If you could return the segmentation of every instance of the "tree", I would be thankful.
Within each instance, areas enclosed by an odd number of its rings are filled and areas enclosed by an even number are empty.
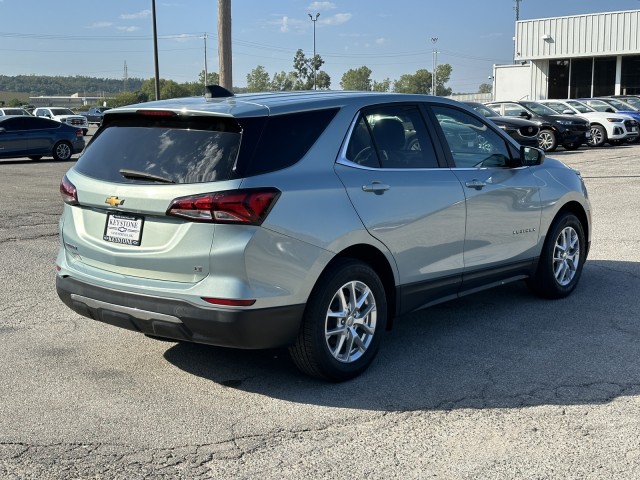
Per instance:
[[[425,69],[420,69],[414,74],[403,74],[399,79],[394,82],[394,91],[400,93],[408,93],[427,94],[431,92],[432,74]]]
[[[324,64],[324,60],[317,54],[311,60],[305,56],[302,49],[298,49],[294,57],[294,61],[293,65],[296,76],[296,82],[294,85],[294,90],[308,90],[313,88],[314,80],[314,71],[315,73],[316,87],[322,89],[328,89],[330,85],[330,77],[326,72],[318,70]]]
[[[219,85],[220,83],[220,77],[218,73],[214,72],[210,72],[207,74],[207,78],[206,85],[215,85],[213,84]],[[204,69],[200,71],[198,78],[200,85],[204,85],[205,84],[204,79]]]
[[[493,86],[491,84],[487,83],[483,83],[481,84],[480,84],[478,89],[478,93],[491,93],[492,91]]]
[[[373,85],[372,90],[376,92],[386,92],[390,91],[391,83],[390,78],[386,78],[380,82],[374,81],[373,80]]]
[[[160,97],[163,99],[175,98],[191,96],[192,94],[187,84],[179,84],[172,80],[160,79]],[[147,98],[151,99],[155,99],[155,81],[153,78],[144,81],[141,88],[141,92],[147,95]]]
[[[259,92],[266,91],[270,90],[271,85],[270,78],[268,73],[263,66],[259,65],[248,74],[247,75],[247,88],[249,92]]]
[[[452,89],[444,86],[450,79],[452,68],[450,64],[441,64],[436,66],[436,94],[440,96],[448,96],[452,94]]]
[[[341,87],[345,90],[370,91],[372,88],[372,82],[370,76],[372,72],[367,66],[362,66],[356,69],[351,69],[344,73],[340,83]]]
[[[108,101],[109,107],[116,107],[134,104],[140,103],[148,101],[148,96],[140,92],[124,92],[119,94],[118,94],[112,99]],[[154,95],[155,97],[155,90]]]
[[[297,81],[297,76],[295,72],[286,72],[282,71],[279,73],[274,74],[271,81],[270,90],[275,91],[288,91],[293,90],[295,85]]]

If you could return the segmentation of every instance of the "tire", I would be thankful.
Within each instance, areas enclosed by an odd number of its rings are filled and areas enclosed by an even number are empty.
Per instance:
[[[594,147],[599,147],[604,145],[608,140],[607,134],[605,129],[603,126],[596,124],[592,124],[590,129],[591,133],[591,137],[587,142],[589,146]]]
[[[72,147],[70,143],[65,141],[60,141],[54,145],[52,153],[54,160],[59,161],[65,161],[70,159],[72,155]]]
[[[379,277],[371,267],[364,263],[351,259],[342,259],[331,266],[321,275],[309,298],[298,337],[294,345],[289,348],[290,355],[297,368],[307,375],[334,382],[349,380],[359,375],[366,370],[376,356],[382,335],[385,330],[387,321],[387,305],[384,287]]]
[[[538,136],[538,140],[539,146],[543,151],[548,152],[552,152],[556,150],[557,146],[557,139],[556,135],[554,131],[549,129],[544,129],[539,132]]]
[[[559,215],[554,222],[548,232],[544,243],[535,274],[528,281],[529,287],[538,295],[545,298],[556,299],[566,297],[575,289],[579,281],[586,257],[586,247],[584,231],[581,223],[575,215],[566,212]]]
[[[578,143],[570,143],[568,144],[564,144],[563,147],[565,150],[570,151],[577,150],[580,146],[580,144]]]

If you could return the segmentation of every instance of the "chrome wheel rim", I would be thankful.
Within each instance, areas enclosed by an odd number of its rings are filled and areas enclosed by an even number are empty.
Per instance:
[[[554,141],[553,134],[552,134],[548,132],[540,132],[538,138],[540,148],[544,150],[547,150],[553,146]]]
[[[334,295],[329,305],[325,322],[325,336],[326,344],[333,358],[343,363],[351,363],[362,357],[371,344],[375,334],[377,314],[375,297],[367,285],[359,281],[352,281],[343,285]]]
[[[578,235],[575,229],[571,227],[566,227],[560,233],[556,240],[553,255],[553,269],[555,278],[559,285],[566,286],[573,280],[577,272],[580,259],[580,244]]]
[[[591,131],[591,138],[589,141],[590,144],[594,146],[598,146],[603,143],[603,135],[600,129],[598,128],[592,128]]]
[[[62,159],[64,160],[68,159],[71,155],[71,150],[69,146],[65,144],[60,144],[56,149],[57,156]]]

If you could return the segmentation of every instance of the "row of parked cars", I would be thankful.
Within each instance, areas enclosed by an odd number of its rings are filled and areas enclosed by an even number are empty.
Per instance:
[[[595,147],[609,144],[613,146],[640,141],[640,97],[632,96],[619,96],[615,97],[589,98],[558,100],[520,101],[499,101],[484,103],[466,102],[475,111],[491,119],[520,143],[531,146],[537,146],[546,152],[550,152],[561,146],[568,150],[575,150],[584,144]]]

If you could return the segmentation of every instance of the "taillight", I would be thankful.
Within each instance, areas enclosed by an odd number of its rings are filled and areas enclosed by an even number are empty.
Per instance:
[[[66,204],[73,205],[78,205],[79,203],[77,196],[77,190],[75,186],[70,182],[66,175],[64,175],[60,184],[60,192],[63,200]]]
[[[83,130],[81,129],[77,129],[75,133],[76,133],[76,136],[80,136],[80,137],[84,136]]]
[[[281,192],[274,188],[260,188],[258,189],[234,190],[183,197],[173,200],[166,213],[167,215],[185,218],[195,221],[215,223],[260,225],[273,207]]]

